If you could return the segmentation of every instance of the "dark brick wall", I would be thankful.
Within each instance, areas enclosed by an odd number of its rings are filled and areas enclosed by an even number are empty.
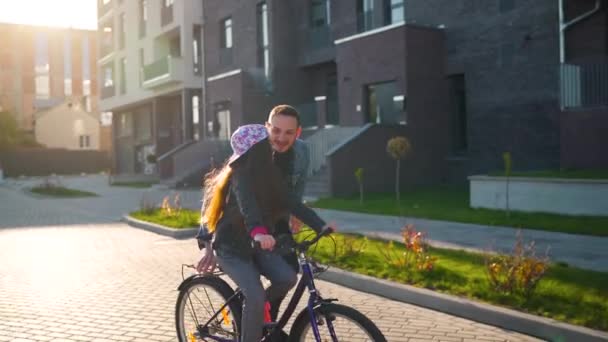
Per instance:
[[[575,63],[580,62],[593,61],[599,57],[608,55],[608,2],[604,0],[604,7],[598,12],[591,17],[574,25],[567,30],[565,35],[566,39],[566,61]],[[591,0],[583,1],[571,1],[566,1],[565,12],[566,20],[570,20],[594,8],[595,2]]]
[[[108,153],[104,151],[79,151],[60,149],[42,149],[34,148],[32,149],[22,149],[11,151],[7,151],[0,153],[0,160],[5,176],[13,177],[17,177],[21,175],[30,176],[43,176],[53,174],[77,174],[84,173],[96,173],[109,170],[111,165]]]
[[[405,60],[406,56],[405,41],[405,27],[401,26],[384,32],[341,43],[336,46],[336,59],[338,78],[338,88],[340,112],[340,124],[348,126],[362,125],[365,121],[364,86],[370,84],[391,81],[395,81],[398,93],[402,95],[405,91]],[[356,111],[357,105],[361,106],[361,111]],[[390,42],[390,48],[387,48],[387,42]]]
[[[393,191],[395,184],[395,170],[396,162],[386,153],[386,145],[389,139],[398,136],[405,136],[410,139],[412,146],[412,153],[405,159],[401,161],[401,175],[400,182],[402,191],[417,185],[439,183],[441,179],[437,171],[442,171],[444,166],[442,159],[429,157],[434,155],[432,137],[419,134],[417,135],[411,127],[396,125],[373,125],[353,141],[331,155],[328,160],[330,175],[331,193],[335,196],[348,196],[358,193],[358,184],[354,175],[355,170],[360,167],[364,169],[364,189],[367,193],[376,192],[388,192]]]
[[[411,1],[406,3],[406,21],[436,27],[443,24],[446,30],[447,74],[464,74],[466,82],[469,150],[466,156],[471,160],[469,173],[484,172],[501,167],[503,152],[509,150],[513,153],[514,167],[530,169],[556,167],[559,163],[558,72],[559,55],[557,1],[550,0],[530,1],[513,1],[512,8],[508,6],[501,7],[501,1],[469,1],[448,2],[437,0]]]
[[[561,122],[561,166],[564,168],[608,168],[608,154],[606,150],[608,143],[608,108],[583,111],[574,111],[562,112],[560,116]]]

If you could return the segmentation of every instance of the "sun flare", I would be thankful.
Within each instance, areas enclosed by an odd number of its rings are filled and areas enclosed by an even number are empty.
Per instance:
[[[85,29],[96,29],[97,17],[96,0],[21,0],[17,1],[11,0],[0,0],[0,22],[4,22],[31,25],[59,27],[69,27]]]

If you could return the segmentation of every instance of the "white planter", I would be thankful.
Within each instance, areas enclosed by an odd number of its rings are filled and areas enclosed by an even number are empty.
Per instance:
[[[517,211],[554,213],[558,214],[579,215],[608,216],[608,180],[545,178],[511,177],[509,181],[509,206],[511,210]],[[483,208],[504,210],[506,206],[506,177],[496,177],[477,175],[468,177],[470,184],[470,207],[475,208]]]

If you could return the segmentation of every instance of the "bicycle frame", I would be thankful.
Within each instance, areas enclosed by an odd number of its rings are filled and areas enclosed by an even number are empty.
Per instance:
[[[320,305],[334,301],[336,299],[323,299],[317,291],[314,281],[314,273],[310,263],[304,252],[298,252],[298,259],[302,271],[302,275],[299,281],[288,305],[273,329],[283,329],[294,312],[307,287],[309,294],[309,298],[306,309],[309,315],[312,328],[317,341],[321,341],[315,311]],[[207,327],[222,311],[226,307],[234,300],[242,295],[240,289],[237,289],[234,294],[225,302],[202,327]],[[219,342],[234,342],[234,340],[230,340],[211,335],[200,330],[201,337]],[[326,321],[333,339],[337,341],[331,320]]]

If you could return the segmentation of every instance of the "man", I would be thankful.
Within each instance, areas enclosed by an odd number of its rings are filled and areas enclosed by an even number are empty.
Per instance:
[[[273,159],[282,171],[288,185],[288,190],[293,199],[301,202],[306,183],[310,162],[310,153],[306,143],[298,139],[302,131],[299,114],[296,109],[288,105],[277,105],[270,111],[266,125],[269,135],[269,140],[273,149]],[[211,235],[207,232],[205,227],[200,227],[197,237],[199,248],[205,250],[197,265],[197,271],[202,272],[212,272],[216,267],[216,261],[211,246]],[[289,224],[286,219],[279,222],[276,229],[283,233],[290,233]],[[290,255],[285,258],[294,268],[298,268],[297,260],[295,255]],[[300,223],[294,218],[291,223],[294,230],[299,230]]]

